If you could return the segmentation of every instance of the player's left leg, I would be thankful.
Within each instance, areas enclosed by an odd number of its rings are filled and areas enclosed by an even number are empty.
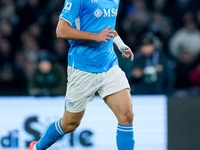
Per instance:
[[[104,98],[104,99],[106,103],[111,109],[113,111],[117,118],[119,123],[117,129],[117,144],[118,150],[133,150],[135,142],[133,138],[134,135],[133,130],[133,119],[132,102],[131,97],[129,89],[124,89],[122,90],[112,94],[105,97]]]

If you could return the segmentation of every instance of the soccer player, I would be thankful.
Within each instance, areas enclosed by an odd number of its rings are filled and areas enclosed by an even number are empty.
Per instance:
[[[54,143],[62,136],[67,133],[74,131],[78,127],[83,116],[88,102],[92,101],[97,91],[111,110],[113,111],[118,120],[117,134],[116,138],[118,150],[134,150],[133,127],[133,118],[132,103],[129,84],[124,72],[119,67],[117,58],[113,48],[113,41],[122,53],[123,58],[127,58],[131,57],[132,61],[134,56],[129,47],[125,45],[115,30],[115,26],[119,2],[119,0],[66,0],[58,24],[56,32],[58,38],[69,39],[70,47],[68,58],[68,79],[66,96],[65,111],[63,117],[50,125],[46,132],[39,141],[35,141],[30,144],[29,150],[44,150],[51,146]]]

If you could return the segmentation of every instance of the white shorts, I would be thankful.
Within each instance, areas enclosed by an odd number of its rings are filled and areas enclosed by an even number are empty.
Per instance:
[[[102,98],[103,98],[109,95],[117,92],[127,88],[130,89],[130,87],[128,81],[124,72],[120,69],[118,65],[116,65],[110,69],[106,72],[100,73],[93,73],[82,71],[72,67],[68,66],[68,79],[66,97],[65,105],[65,109],[70,112],[79,112],[83,111],[88,103],[89,102],[93,100],[96,92],[98,92],[101,97]]]

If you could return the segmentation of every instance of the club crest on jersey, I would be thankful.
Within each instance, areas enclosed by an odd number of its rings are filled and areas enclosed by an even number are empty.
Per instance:
[[[68,2],[67,3],[64,9],[66,10],[70,10],[72,5],[72,3]]]

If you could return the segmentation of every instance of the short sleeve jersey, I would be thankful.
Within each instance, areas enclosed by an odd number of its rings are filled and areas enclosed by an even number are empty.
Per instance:
[[[110,25],[110,30],[114,30],[115,28],[117,14],[118,10],[119,0],[66,0],[62,11],[59,17],[67,21],[71,24],[73,28],[83,31],[97,33],[101,31]],[[69,40],[70,46],[71,46],[69,50],[68,57],[68,65],[76,68],[83,71],[98,73],[107,71],[113,66],[118,64],[118,60],[113,47],[113,38],[104,43],[99,43],[94,41],[78,40]]]

